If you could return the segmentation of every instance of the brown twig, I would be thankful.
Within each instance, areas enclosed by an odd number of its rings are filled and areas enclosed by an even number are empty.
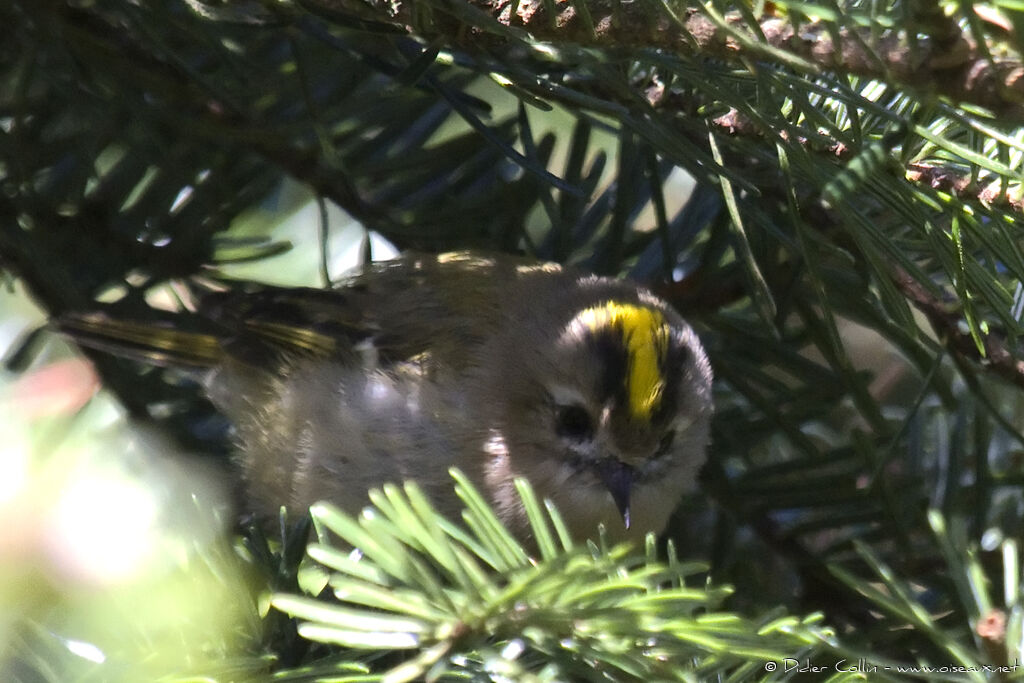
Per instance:
[[[525,28],[535,40],[611,48],[655,48],[681,55],[701,55],[746,65],[752,59],[784,63],[805,73],[829,72],[870,77],[897,83],[918,92],[939,94],[957,101],[983,106],[1002,118],[1024,119],[1024,66],[1019,57],[993,59],[987,50],[965,36],[951,31],[952,22],[929,27],[931,35],[910,42],[902,31],[876,27],[836,28],[817,20],[794,25],[793,19],[767,16],[751,27],[738,12],[717,18],[704,8],[692,7],[677,16],[652,9],[653,3],[622,3],[615,0],[589,0],[586,21],[576,10],[574,2],[551,3],[557,8],[553,17],[542,0],[469,0],[459,14],[441,14],[434,5],[431,12],[416,11],[412,0],[306,0],[307,7],[378,22],[389,21],[406,32],[442,38],[464,49],[491,47],[499,32],[487,31],[487,21],[495,21],[507,28]],[[474,11],[479,13],[479,19],[466,22]]]
[[[946,345],[950,352],[961,358],[971,360],[1019,387],[1024,388],[1024,361],[1016,359],[1007,348],[1002,336],[991,332],[980,337],[985,354],[980,352],[960,312],[960,303],[946,303],[929,291],[898,265],[890,264],[891,279],[909,301],[926,316],[936,334]]]
[[[977,200],[989,204],[996,204],[1020,213],[1024,213],[1024,196],[1010,188],[1004,188],[1002,180],[998,179],[985,185],[976,183],[968,174],[957,174],[947,167],[924,164],[910,164],[906,174],[907,179],[956,196],[961,199]]]
[[[1016,188],[1004,186],[1001,177],[986,183],[979,183],[968,173],[958,173],[947,166],[924,163],[911,163],[906,166],[905,180],[951,194],[965,201],[973,200],[1003,207],[1024,214],[1024,197],[1018,184]],[[718,131],[728,136],[762,137],[768,134],[747,117],[733,109],[712,121]],[[819,138],[814,140],[804,137],[797,138],[795,142],[804,148],[842,160],[850,159],[854,151],[841,142],[818,133]],[[777,134],[782,138],[793,141],[793,136],[787,136],[785,130]]]

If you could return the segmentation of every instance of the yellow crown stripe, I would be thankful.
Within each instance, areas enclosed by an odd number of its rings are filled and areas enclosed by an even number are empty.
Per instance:
[[[591,330],[611,327],[621,335],[628,357],[627,396],[629,411],[632,417],[639,419],[648,419],[661,402],[665,381],[662,370],[666,357],[670,333],[670,328],[661,312],[647,307],[612,302],[587,309],[580,315],[580,321]]]

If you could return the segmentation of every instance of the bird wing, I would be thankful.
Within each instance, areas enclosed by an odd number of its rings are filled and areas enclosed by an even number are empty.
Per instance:
[[[211,367],[219,363],[223,357],[221,342],[216,333],[194,329],[184,329],[182,321],[145,321],[120,318],[106,309],[80,313],[66,313],[57,318],[53,323],[56,328],[85,347],[159,366]]]
[[[196,311],[171,314],[151,313],[160,320],[130,319],[113,306],[86,313],[68,313],[57,319],[55,326],[84,346],[162,366],[215,367],[228,358],[259,368],[292,357],[346,358],[372,349],[381,368],[430,357],[432,362],[458,366],[465,362],[465,351],[495,325],[497,289],[515,281],[512,275],[499,276],[498,269],[515,269],[521,262],[508,256],[498,260],[465,254],[429,255],[412,253],[393,261],[371,264],[334,289],[293,288],[234,283],[230,289],[202,295]]]
[[[345,290],[328,290],[247,286],[237,291],[216,292],[202,297],[196,313],[184,312],[161,316],[156,320],[128,319],[113,306],[89,312],[64,314],[55,321],[57,328],[83,346],[161,366],[213,367],[230,357],[248,364],[259,365],[275,358],[293,356],[332,357],[349,353],[362,342],[373,337],[377,330],[372,320],[368,320]]]

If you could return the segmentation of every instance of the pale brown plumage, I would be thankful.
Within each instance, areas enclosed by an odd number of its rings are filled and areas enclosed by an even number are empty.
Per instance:
[[[249,497],[254,510],[271,513],[283,504],[299,510],[322,498],[354,513],[367,504],[366,489],[390,481],[416,479],[445,514],[458,511],[447,469],[456,465],[472,478],[514,532],[526,537],[528,526],[512,480],[526,476],[541,495],[553,500],[577,537],[592,537],[603,522],[614,539],[662,530],[682,492],[692,489],[704,458],[711,412],[711,371],[697,337],[670,307],[637,285],[510,257],[412,255],[370,266],[335,290],[263,288],[212,295],[203,300],[198,312],[209,327],[189,332],[87,314],[63,318],[60,326],[82,343],[165,364],[182,364],[198,368],[212,402],[234,423]]]

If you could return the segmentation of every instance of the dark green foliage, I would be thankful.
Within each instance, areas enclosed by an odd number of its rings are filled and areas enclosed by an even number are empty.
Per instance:
[[[517,23],[487,13],[488,5],[457,0],[384,3],[338,0],[267,2],[13,0],[0,8],[0,264],[51,313],[87,309],[100,294],[142,316],[153,285],[213,274],[219,262],[268,256],[284,246],[231,225],[246,209],[279,201],[282,180],[294,179],[403,248],[517,251],[640,279],[677,305],[701,332],[715,367],[717,414],[703,500],[688,501],[667,534],[688,555],[710,559],[712,580],[736,585],[735,605],[756,615],[782,603],[801,613],[822,611],[846,647],[884,661],[972,666],[1010,664],[1019,653],[1021,622],[1018,546],[1022,515],[1018,324],[1013,293],[1024,272],[1020,235],[1022,120],[1013,85],[985,80],[1021,64],[1016,6],[903,2],[843,3],[526,2]],[[209,444],[207,411],[186,381],[98,358],[105,380],[137,415],[160,403],[180,438]],[[268,639],[296,665],[325,651],[296,649],[282,620]],[[977,636],[976,627],[996,611],[1009,615],[1007,643]],[[40,341],[34,335],[11,363],[26,365]],[[697,184],[681,190],[679,169]],[[848,49],[814,52],[829,41]],[[799,37],[776,40],[781,26]]]

